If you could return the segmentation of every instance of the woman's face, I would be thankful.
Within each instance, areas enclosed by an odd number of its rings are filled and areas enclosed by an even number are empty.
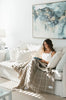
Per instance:
[[[48,44],[45,42],[44,43],[45,48],[49,48]]]

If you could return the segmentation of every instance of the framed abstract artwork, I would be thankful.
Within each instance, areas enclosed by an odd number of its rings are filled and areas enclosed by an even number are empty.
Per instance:
[[[32,5],[32,35],[33,37],[46,38],[55,38],[62,39],[66,39],[66,1],[61,1],[59,2],[50,3],[40,4]]]

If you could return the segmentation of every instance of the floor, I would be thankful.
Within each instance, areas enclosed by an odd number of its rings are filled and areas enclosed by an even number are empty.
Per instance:
[[[17,91],[13,90],[12,93],[12,100],[66,100],[66,98],[63,98],[59,96],[48,94],[45,93],[41,94],[37,94],[30,91],[26,91],[18,90]],[[12,81],[6,80],[7,79],[0,78],[0,86],[7,88],[11,90],[14,86],[18,86],[16,85],[18,84]]]

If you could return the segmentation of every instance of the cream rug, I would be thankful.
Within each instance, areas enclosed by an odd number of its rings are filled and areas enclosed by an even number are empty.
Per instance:
[[[25,94],[30,96],[35,97],[39,99],[43,98],[41,99],[44,100],[45,100],[42,95],[41,97],[41,94],[35,93],[31,91],[27,90],[16,89],[12,89],[18,85],[18,83],[13,81],[12,81],[2,78],[0,78],[0,86],[8,89],[13,91],[17,91],[17,92]]]
[[[13,100],[22,100],[23,97],[24,97],[24,99],[23,100],[66,100],[66,98],[62,98],[58,96],[52,95],[51,94],[45,94],[45,93],[44,94],[38,94],[38,93],[35,93],[31,91],[24,91],[24,90],[15,90],[15,91],[13,91]],[[13,81],[11,81],[3,78],[0,78],[0,86],[11,90],[12,89],[15,87],[19,84]],[[15,98],[16,98],[16,99]],[[26,99],[25,98],[26,98]],[[34,98],[34,99],[33,99]]]

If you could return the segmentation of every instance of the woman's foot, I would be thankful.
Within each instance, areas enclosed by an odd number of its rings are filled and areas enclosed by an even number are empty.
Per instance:
[[[13,90],[21,89],[24,90],[25,86],[16,86],[18,87],[14,87]]]

